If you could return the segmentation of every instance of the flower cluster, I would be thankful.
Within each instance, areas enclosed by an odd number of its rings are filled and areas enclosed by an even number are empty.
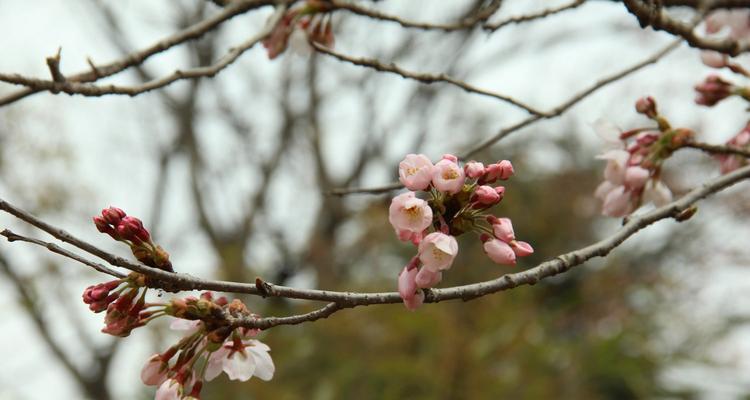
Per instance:
[[[129,335],[133,329],[140,327],[160,315],[159,310],[152,308],[160,305],[145,303],[146,288],[144,275],[132,273],[127,277],[87,287],[83,294],[83,302],[88,304],[91,311],[98,313],[106,310],[105,317],[105,326],[101,332],[115,336],[124,337]]]
[[[636,111],[657,122],[658,128],[640,128],[622,132],[614,126],[603,121],[598,121],[594,127],[598,135],[608,142],[610,148],[598,157],[607,161],[604,173],[605,181],[596,189],[595,196],[603,201],[603,215],[614,217],[625,217],[645,203],[651,202],[658,206],[668,203],[672,198],[672,193],[660,179],[661,165],[674,151],[692,140],[693,132],[683,128],[673,129],[665,118],[658,113],[655,100],[649,96],[636,101]]]
[[[417,253],[401,272],[398,281],[399,292],[407,309],[417,309],[424,301],[423,289],[433,287],[442,280],[442,273],[450,268],[458,252],[457,236],[467,232],[476,232],[484,243],[484,249],[490,259],[499,264],[514,265],[517,257],[529,255],[534,251],[529,244],[516,240],[510,220],[489,215],[488,210],[504,198],[505,186],[491,186],[499,181],[508,179],[514,172],[512,164],[505,160],[486,166],[479,162],[471,161],[461,167],[456,156],[447,154],[435,164],[424,154],[409,154],[399,165],[399,180],[409,191],[394,197],[389,208],[389,220],[400,240],[410,242],[417,246]],[[423,192],[427,199],[419,198],[416,192]]]
[[[150,233],[145,229],[141,220],[131,216],[127,216],[123,210],[115,207],[110,207],[101,211],[101,215],[93,218],[94,223],[99,232],[106,233],[114,239],[129,245],[134,256],[141,262],[149,266],[171,272],[173,272],[172,266],[169,259],[169,255],[162,247],[155,244],[151,239]]]
[[[83,300],[95,314],[106,310],[104,333],[121,337],[128,336],[133,329],[140,327],[157,318],[167,315],[180,318],[172,323],[173,329],[187,330],[186,336],[163,353],[151,356],[140,374],[145,385],[158,386],[155,400],[192,400],[199,399],[204,382],[210,381],[224,371],[230,379],[246,381],[254,375],[266,381],[272,378],[275,368],[267,345],[253,338],[260,331],[237,326],[238,321],[258,318],[239,300],[228,301],[225,297],[215,298],[209,291],[198,297],[175,298],[168,302],[146,303],[146,296],[149,285],[153,284],[146,275],[133,272],[126,277],[87,287],[83,294]],[[98,231],[109,234],[113,239],[128,244],[136,258],[147,265],[172,272],[172,266],[168,255],[161,247],[154,244],[149,233],[138,218],[128,216],[120,208],[110,207],[103,210],[101,215],[93,218]]]
[[[162,353],[152,355],[142,369],[141,378],[144,384],[158,387],[155,400],[175,400],[198,399],[204,383],[213,380],[223,371],[232,380],[246,381],[254,376],[267,381],[273,377],[275,367],[269,354],[270,348],[263,343],[253,338],[258,334],[258,330],[226,325],[227,316],[233,318],[256,318],[241,301],[236,299],[229,303],[225,297],[214,298],[210,292],[205,292],[198,298],[192,297],[172,300],[165,308],[165,313],[181,318],[171,324],[172,329],[185,331],[185,337]]]
[[[307,47],[308,40],[322,45],[326,47],[334,47],[334,37],[332,28],[330,12],[333,6],[328,2],[323,0],[308,0],[295,6],[285,13],[266,39],[262,42],[270,59],[274,59],[285,51],[291,42],[301,48]]]

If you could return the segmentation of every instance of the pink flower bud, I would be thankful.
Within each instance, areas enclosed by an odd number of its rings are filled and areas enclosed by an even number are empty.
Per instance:
[[[698,93],[695,102],[700,105],[713,106],[722,100],[725,99],[731,95],[734,87],[731,83],[723,79],[717,75],[709,75],[703,82],[695,87],[696,92]]]
[[[716,68],[722,68],[726,66],[728,60],[727,56],[721,53],[714,51],[701,51],[701,60],[703,64],[709,67]]]
[[[432,270],[434,272],[449,269],[458,251],[458,243],[454,237],[440,232],[433,232],[426,236],[420,243],[418,249],[419,258],[425,268]]]
[[[413,311],[421,307],[424,301],[424,292],[420,289],[414,296],[408,299],[403,299],[404,305],[408,310]]]
[[[432,179],[433,171],[432,171],[434,167],[429,158],[422,154],[408,154],[403,161],[399,162],[399,178],[401,183],[408,189],[414,191],[424,190],[429,187]]]
[[[485,174],[480,180],[480,184],[492,183],[498,180],[506,180],[514,174],[514,170],[512,165],[510,161],[506,160],[503,160],[497,163],[488,165],[485,169]]]
[[[109,224],[115,226],[119,224],[122,218],[126,216],[126,213],[122,210],[118,208],[109,206],[111,207],[102,210],[102,216],[105,221]]]
[[[655,118],[657,115],[657,111],[656,104],[655,100],[650,96],[640,98],[636,101],[635,108],[638,113],[643,114],[650,118]]]
[[[114,233],[114,229],[105,221],[103,217],[99,216],[95,216],[97,217],[93,217],[93,220],[97,230],[102,233],[105,233],[110,234]]]
[[[414,296],[417,289],[416,281],[415,280],[418,273],[417,268],[408,269],[408,267],[404,267],[398,278],[398,291],[402,299],[406,300],[411,298]]]
[[[497,204],[501,199],[501,197],[493,187],[485,185],[483,185],[476,188],[470,200],[484,206],[488,207]]]
[[[438,271],[434,271],[430,269],[426,268],[421,268],[417,274],[415,278],[415,282],[418,288],[429,288],[434,286],[442,280],[442,272]]]
[[[450,154],[444,154],[442,157],[443,160],[447,160],[453,163],[458,163],[458,159],[457,156]]]
[[[432,184],[438,190],[445,193],[456,194],[463,188],[465,177],[464,171],[460,168],[456,162],[446,158],[444,158],[436,164],[433,169]]]
[[[512,248],[506,243],[497,239],[489,239],[484,243],[483,248],[490,259],[497,264],[506,265],[515,265],[516,261],[516,256]]]
[[[480,177],[484,174],[485,170],[484,166],[481,162],[471,161],[464,165],[464,171],[466,176],[470,178],[475,179]]]
[[[510,244],[516,256],[521,257],[527,256],[534,253],[534,251],[531,245],[526,242],[520,241],[512,241]]]
[[[514,232],[511,220],[508,218],[496,218],[494,223],[492,223],[492,227],[494,234],[495,238],[507,243],[515,240]]]

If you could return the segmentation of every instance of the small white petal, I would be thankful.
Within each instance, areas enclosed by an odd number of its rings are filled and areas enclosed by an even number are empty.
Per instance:
[[[229,378],[229,379],[234,380],[247,381],[254,375],[256,365],[254,357],[249,354],[243,354],[239,352],[236,352],[229,357],[223,360],[223,369]]]
[[[268,352],[259,348],[253,347],[248,347],[249,353],[255,358],[256,366],[255,370],[254,375],[261,379],[265,381],[271,380],[273,376],[275,371],[275,367],[271,357]]]

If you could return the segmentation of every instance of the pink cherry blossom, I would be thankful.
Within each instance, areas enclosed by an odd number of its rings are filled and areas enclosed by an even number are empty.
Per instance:
[[[433,165],[427,156],[420,154],[408,154],[403,161],[399,162],[399,181],[408,189],[414,191],[424,190],[430,186],[433,174]]]
[[[419,258],[425,268],[432,270],[434,272],[449,269],[458,251],[458,243],[454,237],[440,232],[433,232],[428,235],[420,242],[418,250]]]
[[[603,208],[602,213],[607,216],[614,217],[623,217],[631,213],[633,209],[631,198],[632,193],[626,190],[624,186],[621,185],[617,186],[613,186],[612,190],[609,191],[604,198]]]
[[[670,190],[665,184],[660,181],[651,181],[647,184],[643,193],[643,198],[644,202],[649,202],[653,203],[658,207],[662,206],[672,201],[673,196]]]
[[[168,379],[161,384],[157,390],[155,396],[155,400],[180,400],[183,392],[183,386],[179,382],[174,379]]]
[[[465,179],[464,170],[458,166],[457,162],[444,158],[436,164],[433,169],[432,183],[435,188],[441,192],[453,194],[458,193],[463,187]]]
[[[438,271],[434,271],[428,268],[421,268],[415,277],[415,282],[418,288],[429,288],[434,286],[439,283],[442,279],[442,272]]]
[[[493,238],[491,238],[484,243],[483,248],[490,259],[497,264],[506,265],[512,265],[516,264],[516,255],[510,245],[500,240]]]
[[[179,331],[183,331],[186,336],[194,333],[200,330],[202,326],[202,321],[198,320],[174,319],[170,324],[169,328],[173,330]]]
[[[223,344],[221,348],[213,352],[209,357],[205,373],[205,377],[207,381],[212,380],[220,374],[223,370],[231,380],[246,381],[255,376],[265,381],[271,380],[276,369],[269,354],[270,348],[262,342],[253,339],[241,341],[234,341],[230,338]]]
[[[624,180],[624,184],[627,188],[632,189],[638,189],[643,187],[646,183],[650,176],[650,172],[646,169],[641,167],[629,167],[625,169]]]
[[[431,209],[426,201],[421,199],[417,198],[413,192],[407,192],[394,197],[389,208],[389,220],[392,225],[401,238],[402,236],[402,231],[406,231],[414,233],[420,233],[432,223],[433,214]]]
[[[726,174],[747,164],[747,160],[743,157],[738,155],[725,154],[727,155],[719,155],[715,157],[720,163],[720,170],[722,174]],[[746,127],[733,137],[726,143],[729,146],[743,148],[750,148],[750,123]]]
[[[169,367],[167,363],[163,361],[161,354],[153,354],[144,366],[141,372],[141,379],[144,384],[150,386],[157,386],[162,384],[166,380]]]
[[[605,168],[604,176],[606,180],[616,185],[620,185],[624,182],[626,165],[630,156],[629,151],[617,149],[619,150],[610,150],[596,157],[598,159],[602,159],[607,160],[607,164]]]
[[[464,165],[464,170],[466,177],[474,179],[478,178],[485,173],[485,167],[481,162],[471,161]]]

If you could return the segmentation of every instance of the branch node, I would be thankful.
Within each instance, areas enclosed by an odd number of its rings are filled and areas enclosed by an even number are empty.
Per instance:
[[[65,83],[66,79],[60,70],[61,51],[61,47],[58,47],[57,53],[53,56],[47,57],[46,62],[49,69],[54,82],[59,83]],[[57,90],[52,93],[59,93],[59,90]]]
[[[259,277],[257,277],[255,281],[255,285],[260,295],[264,298],[269,297],[272,293],[272,288],[270,284],[264,281]]]

